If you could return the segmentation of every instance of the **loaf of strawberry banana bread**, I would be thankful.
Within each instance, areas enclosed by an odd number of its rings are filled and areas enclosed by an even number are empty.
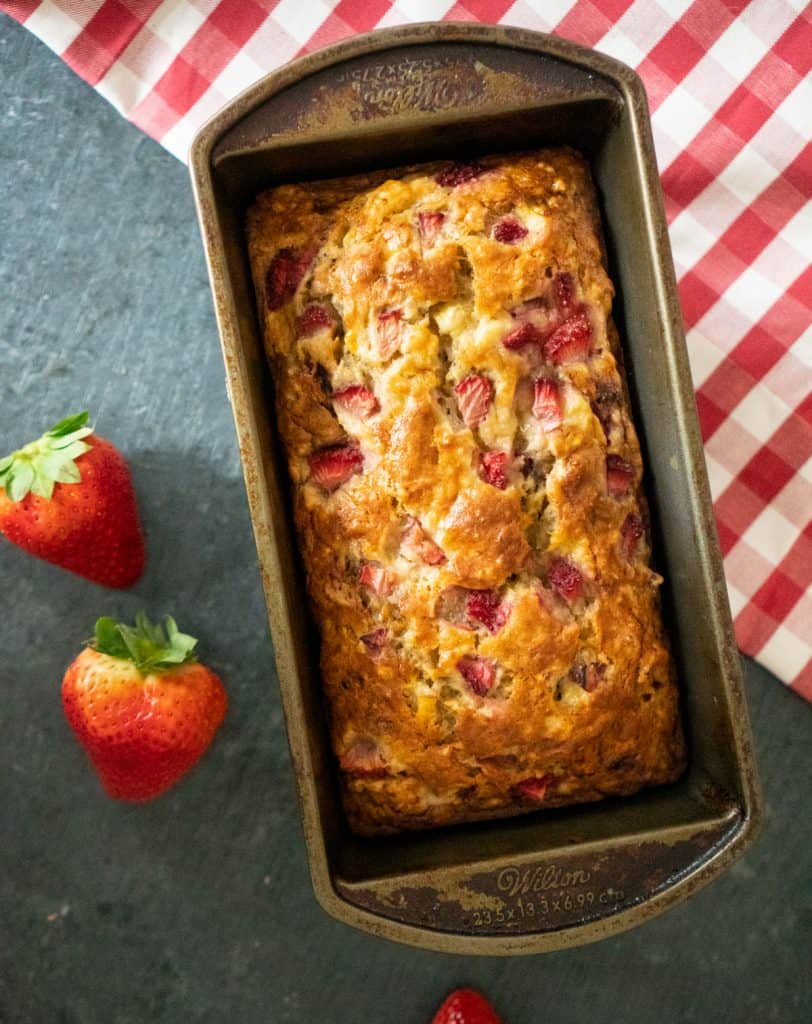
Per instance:
[[[677,778],[684,758],[675,681],[661,621],[641,487],[642,464],[610,311],[614,291],[605,269],[597,204],[586,163],[572,150],[554,149],[466,164],[438,164],[324,182],[278,187],[259,196],[248,216],[249,251],[264,338],[275,381],[278,423],[292,478],[296,527],[321,640],[321,667],[348,818],[356,832],[374,834],[513,814],[623,794]]]

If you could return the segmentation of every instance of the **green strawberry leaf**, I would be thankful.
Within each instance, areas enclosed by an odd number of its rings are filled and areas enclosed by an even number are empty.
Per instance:
[[[91,644],[95,650],[113,657],[132,661],[142,673],[157,672],[197,660],[193,652],[198,640],[180,632],[173,618],[167,616],[163,625],[153,624],[142,611],[136,617],[135,625],[131,626],[106,617],[98,619],[95,629],[95,637]]]
[[[7,475],[6,489],[8,496],[12,502],[21,501],[30,490],[35,478],[35,472],[33,466],[27,462],[22,462],[14,465]]]
[[[85,427],[66,436],[51,439],[50,448],[56,451],[63,451],[77,442],[93,433],[93,429]]]
[[[52,496],[54,485],[54,480],[45,473],[39,467],[34,466],[35,477],[30,489],[30,492],[49,501]]]
[[[84,439],[93,433],[93,428],[87,426],[88,412],[83,412],[62,420],[36,441],[30,443],[0,460],[0,487],[12,502],[20,502],[30,493],[47,500],[52,499],[55,484],[78,484],[81,480],[81,470],[76,461],[92,448]]]
[[[181,663],[191,656],[197,642],[196,638],[180,632],[173,618],[168,615],[165,620],[165,625],[173,658],[176,659]]]
[[[160,625],[152,625],[146,615],[143,611],[136,614],[135,621],[135,630],[150,643],[157,648],[161,648],[167,646],[167,639]]]
[[[54,438],[58,438],[63,437],[85,427],[89,418],[89,413],[85,411],[65,418],[48,430],[46,436]]]
[[[113,618],[103,617],[98,619],[95,625],[95,639],[93,643],[95,649],[112,657],[125,659],[129,657],[129,650],[119,631],[119,625]]]
[[[75,462],[64,460],[62,453],[50,452],[41,457],[37,462],[37,469],[42,476],[49,479],[53,482],[68,483],[78,483],[81,479],[81,474]]]
[[[51,452],[49,454],[59,459],[63,465],[67,464],[71,464],[80,456],[90,449],[90,446],[83,441],[79,440],[73,440],[69,445]]]

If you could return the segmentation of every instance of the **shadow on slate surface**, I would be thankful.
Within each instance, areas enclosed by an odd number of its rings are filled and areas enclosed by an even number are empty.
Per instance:
[[[0,243],[0,449],[9,449],[72,409],[91,408],[101,432],[120,445],[131,458],[149,539],[150,570],[134,592],[113,594],[0,546],[2,657],[0,661],[0,1020],[7,1024],[217,1024],[227,1015],[243,1024],[424,1024],[447,989],[464,982],[483,987],[512,1024],[695,1022],[801,1022],[812,1012],[808,951],[810,940],[809,710],[754,665],[748,665],[748,687],[767,800],[766,830],[757,846],[720,882],[656,922],[603,944],[530,959],[468,960],[392,946],[332,922],[314,904],[307,873],[253,546],[197,227],[185,169],[129,125],[35,40],[7,18],[0,20],[0,190],[3,228]],[[122,807],[105,799],[62,718],[57,692],[62,671],[100,613],[131,615],[142,605],[155,614],[173,611],[227,682],[232,706],[219,738],[197,770],[168,796],[146,807]]]

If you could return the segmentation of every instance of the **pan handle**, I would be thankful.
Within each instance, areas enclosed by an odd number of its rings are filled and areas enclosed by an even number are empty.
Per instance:
[[[704,876],[710,877],[722,868],[719,861],[732,854],[744,822],[738,813],[667,842],[662,839],[614,841],[575,855],[560,851],[502,862],[490,867],[446,868],[412,880],[387,880],[371,885],[336,885],[337,894],[346,906],[336,916],[363,928],[387,934],[389,929],[358,917],[359,910],[420,931],[416,944],[449,951],[471,952],[471,940],[483,939],[481,953],[513,952],[517,944],[530,953],[598,939],[637,924],[694,891]],[[394,932],[389,937],[404,938]]]
[[[583,51],[566,41],[533,33],[533,49],[523,48],[525,32],[482,26],[447,25],[419,25],[343,42],[337,68],[329,59],[330,51],[297,60],[262,80],[253,89],[258,99],[248,114],[218,139],[211,154],[214,166],[229,158],[299,144],[339,137],[346,146],[355,138],[386,130],[431,135],[435,149],[453,125],[458,135],[469,118],[512,109],[526,117],[547,107],[598,101],[620,106],[622,100],[619,91],[587,67],[578,66],[572,56]],[[308,74],[309,63],[317,59],[320,67]],[[514,45],[501,45],[493,36],[503,37]],[[545,53],[539,51],[539,40],[544,40]]]

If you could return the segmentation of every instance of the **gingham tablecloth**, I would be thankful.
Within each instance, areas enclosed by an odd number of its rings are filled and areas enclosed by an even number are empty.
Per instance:
[[[559,34],[624,61],[639,71],[648,91],[719,534],[738,641],[741,647],[808,699],[812,699],[812,321],[812,211],[812,151],[808,140],[812,117],[812,16],[801,0],[635,0],[334,0],[0,0],[0,7],[37,35],[123,114],[182,160],[198,127],[225,102],[271,69],[301,54],[372,28],[437,19],[497,22]]]

